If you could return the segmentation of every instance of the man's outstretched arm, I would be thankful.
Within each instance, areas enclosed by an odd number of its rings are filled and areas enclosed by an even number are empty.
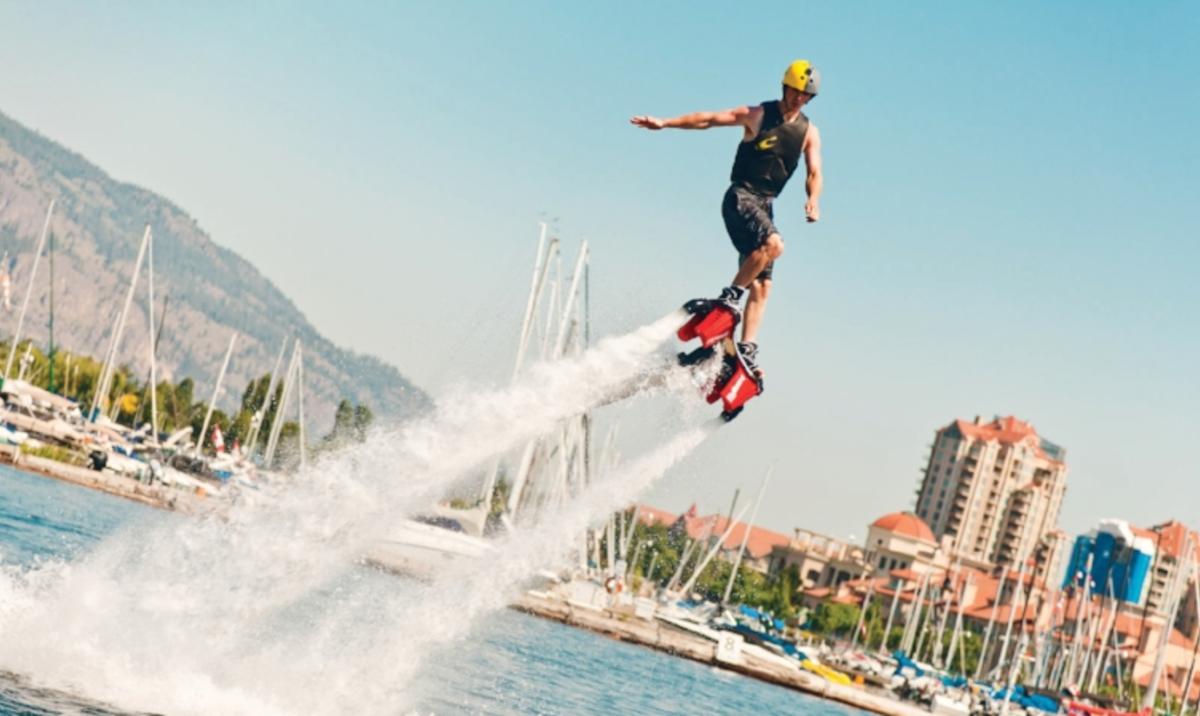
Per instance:
[[[820,135],[815,125],[811,125],[805,140],[804,155],[807,170],[806,187],[808,197],[805,207],[806,218],[808,222],[816,222],[820,219],[819,198],[823,188]]]
[[[631,123],[637,126],[653,130],[666,128],[689,129],[705,129],[718,126],[747,126],[753,113],[758,107],[743,106],[715,112],[704,111],[691,113],[668,119],[662,119],[651,116],[635,116],[630,119]]]

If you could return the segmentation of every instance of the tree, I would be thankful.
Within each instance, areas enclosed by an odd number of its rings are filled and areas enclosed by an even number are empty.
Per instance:
[[[331,432],[322,438],[320,449],[337,449],[353,443],[360,443],[365,440],[367,431],[373,419],[373,412],[365,405],[353,405],[349,399],[342,399],[335,410],[334,422]]]
[[[191,378],[184,378],[170,392],[171,402],[169,409],[172,423],[176,429],[192,424],[191,418],[194,384]]]
[[[374,418],[372,411],[365,405],[359,404],[354,409],[353,423],[354,431],[357,440],[361,441],[365,440],[367,432]]]
[[[847,637],[857,624],[860,611],[859,607],[853,605],[828,602],[823,602],[811,613],[805,628],[812,632],[828,636]]]

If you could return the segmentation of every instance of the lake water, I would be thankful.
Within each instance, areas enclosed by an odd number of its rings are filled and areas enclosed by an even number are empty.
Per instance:
[[[239,629],[262,629],[262,634],[223,633],[194,618],[190,601],[176,597],[165,610],[157,587],[144,579],[145,557],[130,547],[171,555],[171,539],[190,540],[187,524],[195,519],[155,511],[130,501],[0,467],[0,714],[250,713],[531,714],[802,714],[852,716],[861,711],[573,628],[502,609],[478,610],[463,628],[383,630],[370,634],[370,620],[341,632],[338,627],[369,612],[413,604],[428,610],[421,619],[453,623],[463,607],[442,592],[440,605],[408,601],[424,594],[402,580],[357,568],[295,593],[294,600],[252,620],[241,613],[229,621]],[[400,683],[380,685],[373,664],[357,658],[363,655],[413,662]],[[62,620],[31,621],[13,611],[37,611],[44,602],[62,610]],[[124,560],[131,560],[130,578],[145,586],[132,593],[119,592]],[[256,639],[274,643],[276,629],[290,636],[281,642],[295,648],[256,649]],[[355,637],[344,647],[310,637],[321,632]],[[230,611],[255,603],[228,586]],[[106,597],[115,592],[128,602],[128,609],[114,609]],[[234,667],[223,669],[209,655],[216,654]],[[155,641],[170,645],[166,652],[153,651]],[[148,615],[144,627],[128,613]],[[132,660],[137,679],[124,678]],[[447,635],[430,647],[430,634]],[[320,694],[338,694],[333,702],[322,701]],[[135,603],[144,598],[156,605],[154,609]],[[69,669],[59,661],[76,660]]]

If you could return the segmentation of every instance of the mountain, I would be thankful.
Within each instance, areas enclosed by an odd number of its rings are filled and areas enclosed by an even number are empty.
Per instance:
[[[385,417],[402,418],[427,408],[429,398],[392,366],[377,358],[337,347],[317,331],[286,295],[244,258],[214,242],[184,210],[151,191],[117,181],[80,156],[0,113],[0,249],[16,260],[12,276],[12,309],[0,315],[0,332],[11,338],[49,200],[57,201],[50,229],[55,239],[55,340],[63,349],[100,358],[106,353],[116,318],[127,291],[144,228],[152,227],[157,321],[164,294],[170,294],[166,322],[158,350],[160,377],[176,380],[192,376],[198,396],[210,395],[232,330],[239,335],[219,405],[227,408],[238,403],[248,380],[272,370],[285,337],[300,338],[304,353],[306,423],[314,436],[327,432],[337,402],[346,397]],[[139,371],[148,370],[145,267],[127,322],[118,359]],[[48,335],[48,270],[43,257],[23,333],[44,346]]]

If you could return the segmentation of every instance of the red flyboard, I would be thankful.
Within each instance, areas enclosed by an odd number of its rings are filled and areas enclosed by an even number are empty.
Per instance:
[[[681,341],[686,342],[699,337],[703,348],[707,348],[732,334],[737,322],[737,316],[731,308],[721,305],[717,305],[706,312],[694,316],[678,330],[677,335]]]
[[[707,402],[711,404],[721,399],[723,407],[723,415],[730,419],[737,414],[745,403],[761,393],[761,383],[758,378],[749,372],[741,360],[732,358],[733,369],[727,378],[723,375],[718,379],[707,397]]]

